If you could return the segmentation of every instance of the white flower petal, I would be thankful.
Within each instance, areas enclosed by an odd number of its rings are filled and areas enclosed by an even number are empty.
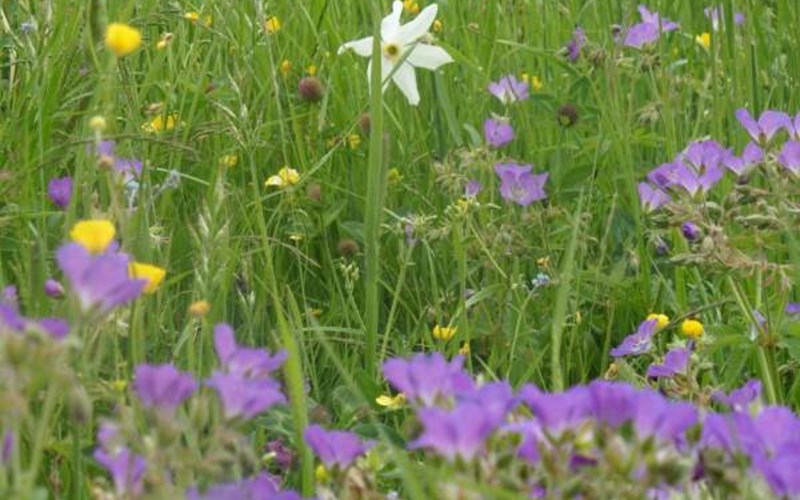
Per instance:
[[[373,38],[372,36],[348,42],[340,46],[337,52],[340,55],[347,50],[353,50],[358,56],[367,57],[371,56],[373,42]]]
[[[454,61],[452,57],[441,47],[426,44],[418,43],[412,49],[406,60],[407,62],[416,67],[432,70],[434,70],[443,65]]]
[[[420,102],[420,96],[418,91],[414,67],[407,63],[403,63],[395,72],[392,79],[408,100],[410,105],[415,106]]]
[[[392,39],[400,26],[400,20],[403,9],[403,3],[400,1],[394,1],[392,7],[392,12],[381,21],[381,38],[384,40],[388,40]]]
[[[427,7],[413,20],[406,24],[399,27],[396,32],[393,40],[389,40],[383,36],[384,41],[393,41],[401,45],[407,45],[413,43],[423,36],[429,31],[431,26],[434,21],[438,11],[438,6],[434,4]]]

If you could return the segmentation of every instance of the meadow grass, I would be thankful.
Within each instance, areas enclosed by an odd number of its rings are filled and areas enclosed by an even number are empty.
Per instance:
[[[60,273],[52,257],[76,221],[91,218],[113,219],[125,251],[168,270],[164,284],[111,321],[81,325],[89,347],[80,356],[82,381],[95,403],[93,422],[110,411],[111,383],[130,380],[136,363],[171,363],[205,377],[214,367],[213,324],[224,321],[235,326],[239,342],[289,351],[285,375],[292,412],[261,420],[302,450],[302,466],[289,482],[306,493],[313,491],[313,460],[301,434],[310,418],[388,441],[400,432],[400,420],[376,407],[374,398],[389,391],[379,369],[386,358],[438,350],[451,357],[468,345],[467,367],[485,377],[558,390],[601,377],[614,367],[609,352],[651,312],[668,314],[677,338],[681,318],[699,316],[709,337],[703,385],[728,389],[755,375],[765,381],[767,399],[798,408],[797,331],[781,317],[793,293],[770,268],[744,272],[705,262],[677,262],[655,252],[651,219],[642,209],[636,187],[650,169],[670,160],[693,140],[710,137],[739,151],[749,140],[734,116],[735,109],[796,111],[800,57],[795,29],[800,21],[800,4],[794,1],[720,2],[726,12],[743,12],[746,22],[735,30],[712,31],[701,2],[651,0],[647,6],[682,25],[645,52],[624,48],[615,42],[611,26],[638,23],[637,3],[575,0],[438,1],[441,26],[433,35],[456,61],[434,72],[417,71],[421,103],[411,107],[395,85],[370,97],[365,60],[352,53],[336,54],[342,43],[374,33],[390,2],[203,0],[198,2],[22,0],[0,3],[0,285],[16,285],[27,316],[73,315],[69,302],[48,299],[41,284]],[[58,418],[49,422],[42,463],[29,480],[72,498],[87,498],[89,478],[101,474],[89,455],[94,442],[93,424],[71,436]],[[492,164],[504,158],[533,164],[536,172],[549,172],[546,200],[523,208],[501,198]],[[145,168],[129,201],[91,153],[98,135],[116,141],[118,155],[141,159]],[[788,266],[793,281],[800,257],[792,226],[768,239],[744,230],[730,237],[749,253]],[[528,100],[505,108],[486,89],[491,80],[524,73],[541,81]],[[117,20],[142,30],[143,47],[127,57],[115,58],[102,46],[105,25]],[[508,113],[517,135],[501,150],[486,147],[481,126],[490,113]],[[431,474],[405,458],[397,458],[406,495],[420,497]],[[72,201],[66,210],[56,209],[46,198],[48,180],[69,175],[76,181]],[[756,309],[779,331],[773,345],[750,341]],[[580,60],[571,64],[562,51],[579,24],[589,39]],[[263,183],[286,165],[300,172],[298,184],[272,189]],[[309,102],[297,92],[302,77],[315,76],[325,88],[319,101]],[[663,231],[673,255],[690,250],[678,227]],[[485,185],[477,204],[463,203],[464,184],[473,178]],[[153,118],[175,115],[177,126],[155,133],[144,130]],[[443,343],[431,334],[435,325],[457,327],[455,338]],[[204,299],[211,310],[201,318],[188,313],[190,305]],[[559,121],[567,104],[576,110],[577,122],[567,125]],[[89,127],[95,115],[108,122],[102,133]],[[542,272],[550,282],[533,289],[530,282]],[[710,47],[704,49],[694,37],[710,32]],[[264,24],[273,15],[281,26],[269,34]],[[155,47],[167,32],[172,36],[164,49]],[[190,10],[201,14],[195,22],[183,17]],[[369,112],[371,131],[360,126]],[[619,378],[635,379],[624,367]]]

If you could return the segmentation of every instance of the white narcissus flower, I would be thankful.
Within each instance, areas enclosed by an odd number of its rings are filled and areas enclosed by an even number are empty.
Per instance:
[[[417,17],[404,25],[399,25],[404,3],[400,1],[394,1],[391,13],[382,20],[380,29],[381,41],[381,70],[384,92],[388,84],[387,78],[392,75],[391,79],[407,98],[410,104],[416,106],[420,100],[416,79],[415,68],[434,70],[445,64],[453,62],[453,58],[442,48],[422,42],[421,39],[426,36],[437,14],[438,6],[434,4],[423,9]],[[350,48],[359,56],[368,57],[372,55],[373,37],[366,37],[343,44],[338,50],[339,55]],[[367,77],[369,82],[373,61],[369,62],[367,72]]]

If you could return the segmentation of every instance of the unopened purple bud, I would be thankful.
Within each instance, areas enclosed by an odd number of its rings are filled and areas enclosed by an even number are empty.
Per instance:
[[[62,298],[64,295],[64,289],[62,285],[57,281],[53,279],[47,279],[44,284],[44,291],[46,295],[52,298]]]
[[[66,208],[69,204],[72,196],[73,182],[70,177],[64,177],[62,178],[54,178],[49,181],[48,186],[48,195],[51,201],[57,206],[62,209]]]
[[[697,240],[700,236],[700,230],[697,225],[691,222],[686,222],[682,224],[681,229],[682,233],[686,240],[692,242]]]

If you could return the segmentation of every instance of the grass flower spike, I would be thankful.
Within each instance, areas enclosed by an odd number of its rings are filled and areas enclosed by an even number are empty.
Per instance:
[[[117,57],[123,57],[132,53],[140,47],[142,40],[141,33],[136,29],[124,23],[112,23],[107,26],[105,37],[105,46]]]
[[[416,106],[420,100],[416,79],[415,68],[434,70],[445,64],[453,62],[452,58],[443,48],[420,42],[432,26],[439,7],[435,4],[427,7],[412,21],[404,25],[400,25],[400,19],[403,9],[403,3],[395,0],[391,13],[381,21],[381,42],[382,54],[380,62],[384,92],[388,84],[389,76],[402,92],[412,106]],[[359,56],[370,57],[372,53],[373,38],[371,36],[345,43],[338,50],[339,55],[348,50],[352,50]],[[374,60],[370,61],[367,71],[368,80]]]
[[[112,242],[115,236],[115,229],[112,223],[107,220],[86,220],[78,222],[74,225],[70,232],[70,238],[90,252],[95,254],[104,252]]]

